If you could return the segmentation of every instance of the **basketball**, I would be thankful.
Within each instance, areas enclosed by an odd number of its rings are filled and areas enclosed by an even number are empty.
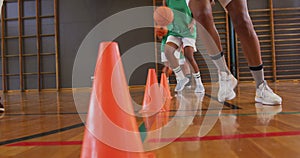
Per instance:
[[[167,35],[168,31],[169,30],[165,27],[157,26],[159,27],[155,27],[155,32],[158,37],[162,37]]]
[[[173,21],[174,17],[173,12],[169,7],[163,6],[158,7],[154,12],[154,16],[153,14],[154,20],[155,21],[157,25],[162,26],[166,26],[170,24]]]

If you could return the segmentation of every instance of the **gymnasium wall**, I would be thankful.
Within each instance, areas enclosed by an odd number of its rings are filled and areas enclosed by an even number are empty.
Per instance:
[[[71,87],[72,73],[73,64],[77,50],[82,41],[89,31],[104,19],[120,11],[131,8],[141,6],[149,6],[153,4],[153,2],[149,0],[140,1],[128,0],[86,0],[61,0],[59,2],[60,46],[59,52],[60,54],[60,75],[61,87],[66,88]],[[133,30],[121,36],[115,40],[119,42],[121,53],[123,53],[134,46],[142,43],[154,41],[152,28],[146,28],[144,29]],[[155,64],[148,64],[138,68],[130,78],[129,85],[140,85],[145,83],[147,73],[146,68],[154,68]],[[273,0],[274,8],[287,8],[300,7],[300,2],[297,0]],[[249,10],[265,9],[269,8],[269,0],[247,0]],[[144,57],[154,60],[155,58],[155,48],[154,47],[144,51],[150,52]],[[223,8],[217,3],[214,7],[214,11],[223,11]],[[245,81],[252,80],[248,78],[250,74],[247,68],[243,68],[241,63],[241,69],[243,69],[247,72]],[[83,85],[89,80],[89,76],[87,76]],[[242,80],[244,73],[241,73],[241,82]],[[236,53],[242,54],[242,50]],[[266,69],[268,72],[268,62]],[[147,18],[151,18],[150,14]],[[92,75],[92,72],[88,73]]]
[[[270,0],[266,1],[248,1],[249,10],[254,26],[259,38],[261,47],[261,52],[264,65],[265,79],[273,81],[290,80],[299,80],[300,76],[300,56],[299,52],[300,48],[300,29],[299,25],[300,15],[300,2],[295,0],[288,0],[284,1],[278,0],[273,0],[273,8],[270,8]],[[253,81],[252,76],[248,68],[248,65],[241,47],[241,44],[238,38],[236,38],[236,48],[235,52],[237,77],[239,81]]]
[[[56,88],[56,78],[57,74],[56,67],[56,56],[57,52],[56,46],[57,32],[54,25],[56,18],[54,0],[43,0],[39,1],[31,0],[5,0],[3,5],[1,17],[1,47],[0,66],[1,64],[0,76],[1,84],[0,89],[5,91],[10,90],[44,89]]]
[[[73,64],[76,54],[81,43],[87,34],[99,23],[106,18],[121,11],[135,7],[146,6],[152,6],[152,0],[89,0],[59,0],[59,12],[60,18],[59,22],[60,36],[60,72],[61,88],[68,88],[72,86],[72,72]],[[116,40],[119,44],[121,54],[125,52],[129,49],[139,44],[154,41],[153,28],[144,28],[142,29],[132,30],[121,35]],[[147,68],[150,67],[155,68],[154,62],[140,67],[130,76],[130,85],[141,85],[145,83],[147,72]],[[148,58],[151,60],[155,60],[154,45],[141,53],[146,53],[144,58]],[[81,86],[89,86],[90,76],[94,73],[90,71],[86,75],[85,73],[82,83],[77,83]],[[152,16],[151,14],[147,17],[143,17],[152,21]],[[112,26],[113,29],[119,26]],[[134,19],[138,21],[142,19]],[[122,25],[121,20],[119,25]],[[88,54],[93,52],[87,52]],[[91,64],[88,61],[87,64]]]

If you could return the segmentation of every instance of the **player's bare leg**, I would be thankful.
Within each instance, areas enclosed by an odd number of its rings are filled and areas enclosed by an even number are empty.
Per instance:
[[[178,77],[178,82],[175,88],[175,91],[178,92],[183,90],[185,86],[189,81],[190,80],[186,77],[185,76],[179,65],[179,64],[175,56],[174,55],[175,50],[179,49],[177,48],[179,47],[175,44],[171,42],[168,42],[166,45],[165,50],[165,54],[167,58],[170,63],[170,65],[172,68],[176,76],[177,79]]]
[[[193,75],[194,78],[196,83],[195,92],[196,93],[204,93],[205,90],[203,84],[201,80],[200,72],[198,66],[198,65],[195,60],[194,57],[194,48],[190,46],[186,46],[184,49],[184,54],[186,58],[192,67]]]
[[[199,35],[203,43],[206,47],[210,56],[211,56],[212,60],[218,69],[219,71],[219,84],[218,101],[222,102],[233,99],[236,95],[233,89],[237,86],[237,81],[230,72],[227,66],[222,49],[220,38],[218,33],[215,27],[212,11],[211,0],[190,0],[189,7],[190,7],[194,17],[198,23],[201,24],[197,28]]]
[[[263,66],[261,55],[260,46],[258,38],[253,26],[251,19],[248,12],[247,4],[247,0],[232,0],[226,7],[234,25],[235,30],[241,42],[242,48],[244,52],[245,56],[248,61],[249,68],[252,75],[255,81],[257,90],[256,91],[256,95],[255,100],[264,104],[281,104],[282,99],[269,88],[264,79],[264,75]]]

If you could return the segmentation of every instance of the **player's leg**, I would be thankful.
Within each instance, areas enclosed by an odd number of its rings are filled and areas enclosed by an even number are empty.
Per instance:
[[[186,87],[191,88],[191,80],[192,76],[191,74],[190,65],[185,60],[185,58],[182,52],[180,52],[181,50],[181,48],[179,48],[175,51],[174,55],[178,61],[179,64],[182,70],[186,77],[190,80],[189,83],[186,84]],[[171,75],[173,71],[165,55],[165,53],[161,51],[161,62],[164,63],[164,67],[162,69],[162,73],[165,73],[169,84],[169,78]],[[176,77],[176,84],[178,79]],[[164,49],[162,50],[164,51]]]
[[[231,0],[226,7],[234,25],[235,30],[241,42],[242,48],[246,57],[248,61],[249,68],[256,83],[257,92],[255,100],[258,102],[261,102],[265,104],[281,104],[282,99],[271,90],[267,85],[264,79],[264,75],[263,66],[261,55],[260,46],[258,38],[253,26],[251,19],[248,12],[247,4],[247,0]],[[230,1],[228,0],[219,0],[222,1]]]
[[[213,61],[217,67],[220,72],[225,72],[229,74],[230,73],[223,55],[221,43],[219,35],[215,26],[214,20],[213,18],[211,2],[210,0],[190,0],[189,5],[194,17],[196,20],[200,25],[197,25],[197,30],[202,42],[208,50],[209,55],[211,56]]]
[[[238,34],[239,38],[241,41],[241,45],[248,63],[251,73],[252,73],[255,80],[257,88],[261,83],[265,82],[264,81],[263,70],[261,57],[260,46],[258,38],[253,26],[252,22],[248,13],[247,4],[246,0],[231,0],[231,1],[226,7],[230,16],[232,19],[236,33]]]
[[[185,75],[189,80],[189,81],[186,85],[185,87],[190,88],[191,88],[191,82],[192,76],[189,63],[185,61],[187,60],[185,58],[184,56],[183,49],[179,48],[181,49],[176,50],[174,54],[178,60],[180,66],[182,70]]]
[[[197,50],[195,44],[195,39],[189,38],[184,38],[182,39],[183,43],[184,51],[184,55],[192,67],[193,76],[195,80],[196,85],[195,89],[195,93],[203,93],[205,91],[201,78],[200,73],[197,62],[195,61],[194,56],[194,52],[198,51]]]
[[[192,82],[192,76],[189,63],[185,61],[183,63],[182,61],[182,65],[180,61],[180,63],[181,67],[184,72],[185,76],[189,79],[189,81],[186,85],[187,88],[191,88]]]
[[[169,78],[172,73],[172,69],[168,66],[168,62],[166,62],[165,61],[164,66],[162,69],[162,73],[165,73],[166,75],[167,81],[169,84]]]
[[[168,80],[169,82],[169,77],[171,74],[172,72],[172,68],[171,70],[170,65],[164,52],[164,48],[161,48],[161,62],[164,63],[164,67],[162,68],[162,72],[165,73]],[[165,46],[164,44],[163,46]]]
[[[193,92],[198,93],[204,93],[205,90],[202,82],[200,72],[197,64],[193,56],[195,51],[194,52],[194,48],[190,46],[186,46],[184,49],[185,53],[185,57],[186,57],[188,61],[191,65],[193,69],[192,68],[193,73],[192,74],[195,80],[196,85],[195,87],[195,91]]]
[[[221,102],[233,99],[236,95],[233,89],[237,86],[237,81],[230,72],[227,66],[222,49],[220,38],[215,26],[213,17],[212,13],[211,0],[190,0],[189,5],[194,17],[199,24],[201,24],[197,26],[198,33],[203,43],[207,49],[210,56],[211,56],[212,60],[218,69],[219,71],[219,85],[218,100]]]
[[[170,64],[170,65],[174,72],[176,76],[177,79],[178,77],[178,82],[175,88],[175,90],[176,92],[181,91],[183,90],[185,86],[189,81],[189,79],[185,77],[185,76],[180,66],[179,65],[178,61],[174,55],[174,53],[181,45],[181,41],[176,37],[172,36],[168,36],[167,43],[165,47],[165,53],[168,60]]]
[[[169,65],[169,63],[166,56],[164,52],[165,50],[165,46],[167,38],[167,36],[163,36],[165,37],[159,37],[162,39],[161,44],[161,62],[164,63],[164,67],[162,68],[162,72],[166,74],[167,80],[169,84],[169,76],[171,75],[172,71]]]
[[[215,55],[219,54],[222,50],[222,48],[220,38],[216,28],[214,22],[212,11],[211,0],[190,0],[189,2],[189,6],[193,14],[194,19],[200,24],[203,29],[199,28],[197,28],[198,34],[201,36],[211,36],[209,37],[210,39],[208,40],[213,40],[208,42],[210,42],[214,41],[214,43],[215,44],[211,45],[205,41],[202,42],[208,47],[210,47],[206,49],[210,49],[210,55]]]

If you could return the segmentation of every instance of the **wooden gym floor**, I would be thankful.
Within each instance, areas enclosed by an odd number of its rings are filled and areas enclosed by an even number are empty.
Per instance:
[[[168,111],[164,112],[166,117],[165,121],[177,121],[174,125],[174,129],[183,131],[179,138],[175,138],[170,142],[172,134],[158,138],[146,137],[144,141],[148,146],[166,143],[167,145],[152,151],[154,152],[157,158],[170,158],[219,157],[227,158],[239,157],[246,158],[261,157],[265,158],[300,157],[300,108],[299,104],[300,100],[300,82],[288,82],[270,83],[270,87],[283,98],[283,104],[275,106],[267,106],[254,103],[254,83],[240,83],[237,88],[237,97],[233,100],[227,102],[223,105],[215,101],[215,94],[209,90],[216,85],[205,85],[207,91],[202,100],[202,96],[197,96],[190,90],[186,90],[183,94],[173,98]],[[0,158],[21,158],[25,157],[36,158],[79,158],[81,149],[84,127],[80,116],[86,117],[86,111],[84,107],[80,107],[76,109],[71,90],[64,90],[60,92],[49,91],[39,92],[28,92],[24,93],[16,92],[2,94],[6,111],[1,117],[0,122]],[[204,118],[215,118],[212,128],[209,132],[200,138],[199,135],[203,126]],[[80,97],[75,101],[81,105],[88,102],[90,90],[77,90],[76,95]],[[131,88],[131,94],[134,100],[138,103],[142,103],[143,93],[143,88]],[[152,129],[165,125],[156,120],[151,125]],[[139,126],[143,125],[142,119],[137,119]],[[211,105],[216,105],[223,108],[211,108]]]

